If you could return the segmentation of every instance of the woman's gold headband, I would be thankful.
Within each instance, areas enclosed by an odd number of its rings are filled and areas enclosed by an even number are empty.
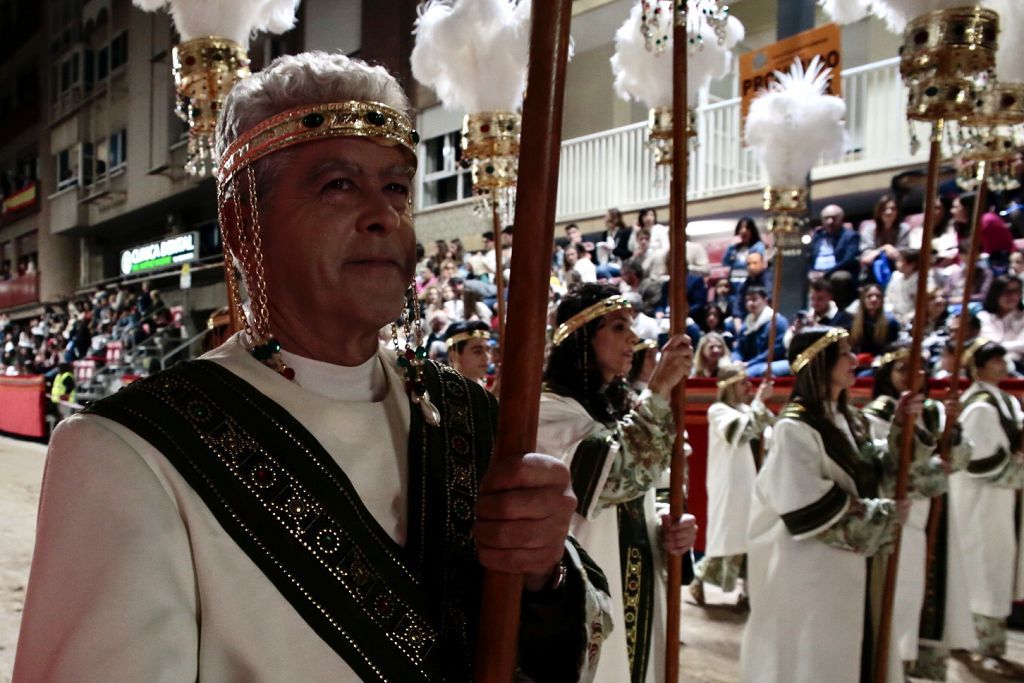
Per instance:
[[[635,344],[633,348],[634,353],[644,350],[655,350],[659,347],[656,341],[651,339],[643,339]]]
[[[849,334],[844,328],[838,327],[830,328],[826,334],[811,345],[797,356],[792,365],[793,375],[797,374],[813,360],[819,353],[832,344],[840,340],[849,336]]]
[[[902,348],[885,354],[880,357],[878,363],[878,367],[882,367],[898,361],[908,359],[910,355],[910,349],[906,348]]]
[[[613,295],[593,305],[574,315],[558,327],[554,335],[553,344],[557,346],[564,342],[570,335],[588,323],[598,318],[618,310],[632,310],[632,306],[629,301],[620,295]]]
[[[450,349],[457,344],[465,341],[469,341],[473,339],[480,339],[489,340],[491,336],[490,332],[483,330],[473,330],[456,334],[445,341],[446,348]]]
[[[972,362],[975,355],[989,340],[979,336],[972,341],[964,350],[961,361],[964,366],[969,366]]]
[[[265,156],[290,146],[317,139],[354,136],[380,138],[408,150],[412,165],[416,166],[416,146],[420,139],[408,116],[381,103],[360,101],[346,101],[311,105],[289,110],[264,120],[237,138],[225,151],[220,161],[218,183],[221,188],[225,187],[239,170]]]
[[[717,381],[717,386],[720,391],[733,385],[741,382],[747,379],[749,375],[744,371],[740,371],[735,375],[723,380]]]

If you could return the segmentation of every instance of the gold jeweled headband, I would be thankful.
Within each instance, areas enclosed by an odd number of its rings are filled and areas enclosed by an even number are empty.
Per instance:
[[[883,367],[894,362],[907,359],[910,355],[910,348],[903,348],[885,354],[880,357],[878,363],[878,367]]]
[[[721,390],[733,385],[741,382],[747,379],[749,375],[744,371],[742,371],[737,374],[728,378],[717,382],[717,387]]]
[[[989,340],[983,337],[979,336],[972,341],[963,352],[961,363],[965,366],[970,365],[977,351],[981,349]]]
[[[320,138],[351,137],[371,137],[380,138],[402,147],[410,153],[412,164],[416,166],[416,146],[420,139],[408,116],[384,104],[364,101],[346,101],[305,106],[286,111],[264,120],[237,138],[225,151],[219,163],[218,184],[223,190],[239,170],[267,155],[287,147]]]
[[[491,336],[490,332],[483,330],[474,330],[472,331],[464,332],[454,335],[445,342],[447,349],[451,349],[455,345],[464,341],[469,341],[473,339],[480,339],[489,340]]]
[[[558,327],[554,335],[553,342],[554,346],[558,346],[566,340],[573,333],[591,321],[615,311],[627,309],[632,311],[632,306],[629,301],[620,295],[613,295],[593,305],[574,315]]]
[[[831,329],[822,337],[816,341],[797,356],[792,365],[793,375],[797,374],[813,360],[816,355],[832,344],[840,340],[849,336],[849,333],[843,328],[837,327]]]
[[[655,340],[647,339],[643,339],[635,344],[633,348],[634,353],[644,350],[655,350],[659,347]]]

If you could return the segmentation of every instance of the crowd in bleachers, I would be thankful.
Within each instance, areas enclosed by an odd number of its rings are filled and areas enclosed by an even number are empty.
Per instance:
[[[872,216],[854,225],[835,203],[822,209],[810,238],[806,274],[808,289],[807,305],[790,317],[779,312],[772,370],[775,375],[790,374],[785,352],[794,334],[812,325],[840,326],[850,330],[861,376],[872,374],[872,362],[893,344],[909,339],[914,322],[918,271],[926,251],[922,249],[923,215],[901,216],[896,198],[886,194],[878,199]],[[689,332],[697,341],[699,361],[694,372],[715,377],[719,363],[743,364],[751,377],[765,374],[773,307],[773,251],[754,218],[744,217],[737,222],[733,239],[719,259],[710,260],[702,245],[691,241],[687,253],[689,273],[686,285],[690,319]],[[628,227],[617,210],[607,211],[605,232],[582,236],[575,225],[566,226],[564,243],[555,248],[552,292],[554,297],[581,282],[607,281],[617,283],[624,294],[633,298],[637,310],[633,330],[644,339],[664,340],[668,332],[668,228],[658,222],[655,211],[645,208]],[[1024,224],[1016,203],[994,201],[981,216],[981,253],[970,304],[972,330],[967,338],[980,334],[1007,347],[1021,371],[1024,366],[1024,307],[1021,296],[1024,257],[1019,240],[1024,238]],[[943,354],[957,323],[963,292],[975,193],[942,196],[937,204],[938,218],[931,250],[924,342],[932,374],[943,376]],[[787,261],[785,268],[799,267],[799,262]]]
[[[93,359],[103,364],[108,344],[113,342],[126,348],[142,342],[163,327],[175,324],[172,313],[163,304],[157,291],[150,288],[147,282],[139,286],[113,285],[109,287],[99,287],[90,295],[78,297],[64,302],[46,305],[42,314],[27,321],[13,321],[6,314],[0,314],[0,374],[7,376],[41,374],[54,377],[63,365],[71,366],[75,361]]]

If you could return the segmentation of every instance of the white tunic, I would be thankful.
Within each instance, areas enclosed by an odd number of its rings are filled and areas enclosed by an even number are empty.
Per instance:
[[[206,681],[360,681],[354,671],[308,624],[223,528],[203,501],[163,455],[129,429],[102,417],[86,415],[66,419],[52,437],[44,478],[35,551],[14,672],[18,683]],[[252,358],[234,338],[206,356],[254,386],[298,419],[343,467],[372,516],[397,542],[404,542],[409,404],[393,364],[378,356],[354,369],[289,356],[297,381],[291,383]]]
[[[711,557],[724,557],[746,553],[751,499],[753,495],[755,478],[757,473],[750,440],[742,438],[750,422],[755,419],[754,408],[744,403],[734,407],[718,401],[708,408],[708,451],[706,481],[708,501],[706,539],[706,556]],[[767,411],[760,401],[757,409]]]
[[[962,532],[963,553],[971,560],[970,581],[966,584],[972,612],[989,617],[1002,618],[1009,616],[1013,600],[1021,597],[1021,581],[1017,579],[1015,588],[1015,569],[1024,564],[1020,557],[1024,544],[1019,543],[1014,520],[1016,491],[992,484],[987,476],[963,472],[952,475],[950,484],[952,507]],[[960,417],[964,436],[973,444],[972,463],[990,457],[1000,449],[1012,453],[1020,449],[1020,444],[1011,444],[1000,423],[996,408],[984,401],[966,405],[970,397],[981,391],[991,392],[998,400],[1001,414],[1021,425],[1024,415],[1016,398],[1010,397],[1012,409],[1001,400],[1005,395],[998,388],[983,382],[975,382],[962,396],[966,406]]]
[[[849,499],[836,514],[816,527],[794,537],[780,515],[806,508],[825,497],[836,484],[849,496],[858,497],[853,479],[827,455],[820,434],[804,422],[783,418],[776,423],[768,456],[757,478],[751,512],[748,552],[748,586],[752,611],[743,635],[741,650],[741,679],[746,683],[855,683],[859,680],[867,582],[865,555],[830,546],[815,537],[841,520],[849,507]],[[889,657],[888,683],[902,682],[902,668],[898,656]],[[835,423],[853,445],[853,436],[843,416],[837,413]],[[889,651],[896,652],[894,639]]]
[[[617,508],[601,503],[596,496],[586,515],[575,514],[570,531],[608,578],[611,601],[613,629],[603,646],[594,679],[595,683],[628,683],[631,679],[625,629]],[[540,419],[536,449],[560,458],[570,464],[580,443],[596,431],[603,429],[576,400],[545,391],[541,396]],[[646,681],[650,683],[661,683],[665,680],[664,663],[666,624],[666,590],[664,580],[664,565],[659,537],[659,520],[655,506],[655,491],[652,487],[644,496],[644,510],[654,563],[654,580],[653,623]],[[597,490],[604,488],[614,458],[610,456],[597,484]],[[612,443],[612,455],[618,450],[619,444]]]
[[[918,657],[920,624],[926,586],[927,542],[927,528],[932,498],[914,498],[907,523],[902,527],[896,591],[894,599],[892,628],[899,645],[900,658],[905,661],[916,661]],[[946,649],[969,649],[976,646],[976,638],[969,606],[961,588],[968,582],[955,514],[947,509],[947,540],[946,591],[942,646]],[[874,440],[888,440],[892,423],[865,412]],[[939,429],[943,428],[945,421],[944,405],[935,402],[940,414]]]

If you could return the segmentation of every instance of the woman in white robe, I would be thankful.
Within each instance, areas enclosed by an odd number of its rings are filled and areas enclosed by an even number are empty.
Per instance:
[[[741,574],[745,559],[750,506],[757,471],[752,448],[755,441],[763,438],[765,430],[774,417],[763,401],[771,394],[772,383],[766,380],[755,390],[742,367],[722,367],[718,376],[718,401],[710,406],[707,413],[709,422],[706,485],[708,500],[705,556],[694,568],[695,577],[690,586],[691,593],[699,605],[704,605],[704,582],[711,583],[727,593],[733,591]],[[746,591],[742,589],[737,604],[740,608],[746,604]]]
[[[741,679],[747,683],[820,683],[824,681],[849,682],[873,680],[877,602],[885,564],[878,559],[887,555],[910,506],[885,497],[895,472],[885,445],[869,441],[861,417],[848,406],[846,390],[854,384],[857,360],[850,350],[848,333],[843,328],[814,328],[795,335],[788,353],[796,378],[791,400],[774,426],[769,454],[756,480],[749,531],[748,562],[751,615],[744,632],[741,650]],[[903,398],[897,411],[897,423],[920,412],[921,398]],[[904,681],[898,656],[890,656],[886,670],[889,683]]]
[[[960,421],[965,436],[973,446],[967,470],[951,477],[951,495],[953,512],[963,532],[962,549],[971,563],[969,580],[964,586],[970,601],[979,645],[971,662],[980,671],[1018,678],[1024,676],[1024,667],[1006,659],[1006,622],[1014,600],[1021,598],[1021,577],[1016,574],[1024,564],[1020,557],[1022,549],[1015,514],[1017,495],[1024,481],[1024,462],[1021,451],[1021,426],[1024,419],[1019,402],[997,386],[1008,374],[1006,349],[999,344],[979,338],[965,352],[964,364],[974,382],[962,397],[964,406]]]
[[[630,304],[612,288],[595,284],[584,285],[563,299],[557,311],[558,326],[544,376],[545,385],[541,400],[537,447],[568,462],[578,503],[571,532],[608,577],[613,613],[613,629],[603,645],[595,679],[597,683],[659,683],[664,680],[665,602],[661,548],[678,555],[692,547],[696,534],[695,520],[689,514],[674,522],[668,515],[659,516],[655,508],[655,489],[669,465],[676,432],[669,401],[672,389],[689,374],[693,353],[686,335],[672,338],[663,350],[645,391],[634,399],[625,382],[639,338],[631,330]]]
[[[902,531],[892,627],[898,643],[900,656],[911,675],[932,680],[944,680],[950,650],[973,648],[976,643],[969,604],[962,596],[967,574],[956,521],[942,496],[949,490],[949,479],[936,449],[926,450],[912,464],[916,488],[910,492],[911,511]],[[908,388],[907,361],[910,347],[903,345],[882,356],[874,377],[873,400],[862,410],[875,441],[887,441],[891,432],[899,395]],[[939,445],[947,417],[957,421],[961,402],[952,398],[943,403],[927,399],[917,425],[921,440]],[[944,583],[932,587],[933,598],[926,601],[927,575],[927,528],[931,509],[936,496],[942,504],[940,528],[945,530],[945,536],[937,541],[930,575],[944,578]],[[971,452],[958,427],[954,429],[948,464],[950,473],[966,469]]]

